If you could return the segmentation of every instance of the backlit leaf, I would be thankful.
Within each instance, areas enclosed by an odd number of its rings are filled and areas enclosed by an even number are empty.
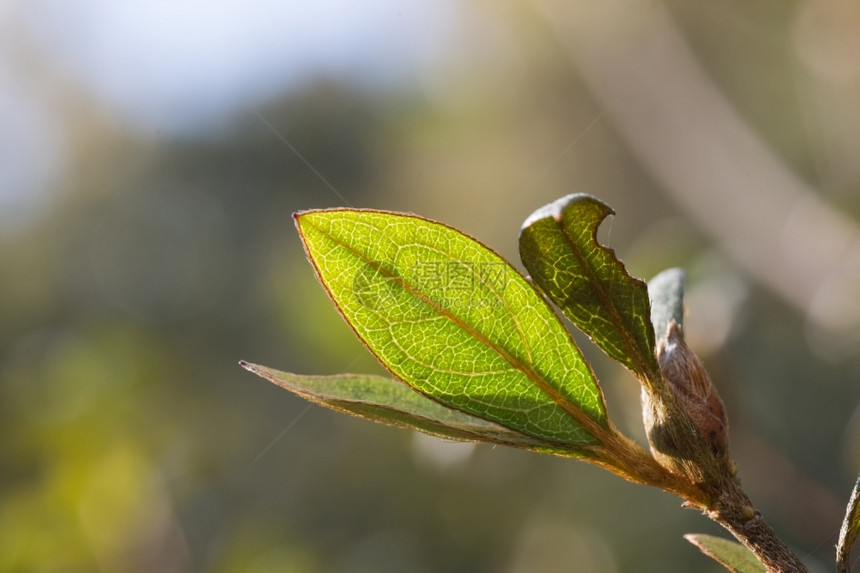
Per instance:
[[[532,279],[577,327],[588,335],[610,356],[644,379],[659,380],[659,371],[654,355],[654,334],[650,319],[651,314],[647,287],[644,282],[630,276],[612,249],[599,245],[596,236],[598,226],[613,210],[589,195],[575,194],[567,196],[536,211],[524,222],[519,241],[521,258]]]
[[[602,394],[587,364],[552,310],[520,274],[490,249],[452,228],[411,215],[365,210],[336,209],[298,213],[295,218],[308,255],[320,280],[346,320],[376,357],[398,378],[443,405],[542,440],[562,444],[594,445],[597,435],[609,429]]]

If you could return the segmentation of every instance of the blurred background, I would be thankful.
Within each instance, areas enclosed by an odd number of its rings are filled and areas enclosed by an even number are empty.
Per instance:
[[[445,443],[313,407],[239,368],[240,358],[299,373],[380,372],[332,308],[305,259],[289,215],[300,209],[345,206],[411,211],[461,228],[518,264],[518,226],[533,210],[569,192],[593,193],[618,211],[600,230],[635,276],[648,278],[670,265],[689,270],[687,333],[724,395],[731,421],[730,444],[749,494],[777,530],[816,571],[829,570],[844,506],[860,465],[860,61],[860,6],[849,0],[730,0],[723,2],[534,1],[196,2],[0,0],[0,570],[15,572],[608,572],[721,571],[680,537],[687,532],[722,533],[668,494],[636,486],[583,463],[502,448]],[[643,442],[636,382],[579,337],[607,393],[611,415],[628,434]]]

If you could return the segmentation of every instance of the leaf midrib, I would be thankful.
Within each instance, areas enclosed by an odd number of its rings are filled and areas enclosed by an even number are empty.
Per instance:
[[[637,371],[645,375],[649,380],[655,373],[653,366],[642,354],[638,346],[622,320],[619,311],[612,298],[596,275],[592,271],[591,266],[568,230],[562,213],[560,221],[552,217],[559,225],[563,236],[580,263],[580,267],[587,276],[588,280],[600,301],[609,314],[621,336],[622,344],[627,348],[627,355],[631,357]],[[591,234],[597,248],[614,257],[614,251],[598,243],[596,229]],[[631,280],[636,281],[638,280],[628,275]]]
[[[556,404],[569,415],[588,433],[600,442],[604,442],[605,427],[590,417],[581,409],[572,404],[544,379],[540,374],[480,333],[476,331],[467,323],[458,317],[442,309],[434,308],[435,311],[462,329],[475,339],[498,354],[516,370],[522,373]],[[389,272],[388,270],[353,247],[312,222],[307,223],[354,255],[365,263],[373,267],[390,280],[394,280],[414,297],[426,305],[418,295],[424,294],[402,278]],[[468,415],[481,416],[446,404],[442,404],[447,407],[456,409]],[[323,277],[318,268],[315,259],[311,258],[318,275]],[[369,344],[365,343],[370,351],[379,358]],[[326,290],[331,294],[328,285],[322,280]],[[437,401],[433,396],[422,391],[420,392]],[[336,306],[340,306],[335,298],[331,297]],[[546,439],[545,437],[532,435],[537,438]],[[493,420],[487,420],[494,423],[500,423]],[[387,369],[391,370],[381,359]]]

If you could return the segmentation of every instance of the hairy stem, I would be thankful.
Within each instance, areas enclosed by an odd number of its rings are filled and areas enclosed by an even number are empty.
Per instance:
[[[708,516],[729,531],[763,563],[769,573],[807,573],[807,569],[799,559],[776,535],[758,511],[754,507],[742,489],[736,477],[726,481],[713,506],[706,512]]]

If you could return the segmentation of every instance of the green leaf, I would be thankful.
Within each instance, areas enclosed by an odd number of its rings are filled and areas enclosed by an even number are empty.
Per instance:
[[[860,512],[858,512],[858,504],[860,504],[860,479],[859,477],[852,491],[846,510],[837,545],[837,573],[846,573],[850,572],[850,551],[860,531]]]
[[[679,326],[683,326],[684,310],[683,301],[685,281],[685,272],[679,268],[670,268],[660,273],[648,282],[648,291],[651,303],[651,319],[657,339],[667,337],[670,321],[676,322]]]
[[[599,245],[596,235],[598,226],[610,214],[614,213],[610,207],[588,195],[573,193],[536,211],[524,222],[519,241],[521,258],[532,279],[577,327],[591,337],[594,342],[610,356],[644,379],[659,380],[659,370],[654,354],[654,334],[650,319],[650,307],[647,287],[644,282],[630,276],[612,249]]]
[[[550,307],[519,273],[490,249],[452,228],[411,215],[365,210],[336,209],[302,212],[294,215],[308,255],[320,280],[347,322],[386,368],[416,390],[446,406],[539,439],[562,445],[594,445],[609,428],[602,393],[580,352]]]
[[[686,534],[685,538],[700,549],[704,553],[720,563],[733,573],[766,573],[766,568],[749,549],[735,541],[705,534]]]
[[[349,374],[329,376],[311,376],[289,373],[242,361],[242,367],[310,401],[337,411],[395,426],[419,431],[442,438],[463,441],[481,441],[546,452],[565,454],[563,450],[547,450],[545,442],[513,431],[499,425],[446,407],[417,392],[399,380],[380,376]]]

